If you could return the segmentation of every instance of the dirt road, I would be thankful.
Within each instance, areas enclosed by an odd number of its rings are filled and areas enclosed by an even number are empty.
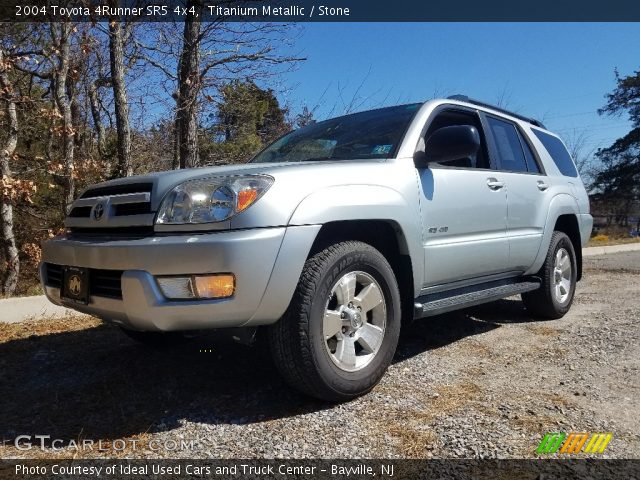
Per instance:
[[[546,431],[613,432],[613,438],[603,457],[640,458],[640,251],[585,258],[585,278],[578,286],[576,301],[569,315],[558,321],[537,322],[528,317],[519,301],[511,299],[418,322],[404,332],[395,361],[382,382],[371,394],[350,403],[334,406],[308,399],[286,388],[262,349],[222,344],[208,337],[166,352],[148,351],[136,345],[117,330],[88,317],[0,325],[0,435],[2,456],[33,457],[51,456],[214,457],[314,457],[349,458],[530,457]],[[16,450],[13,439],[21,435],[44,435],[60,440],[57,450]],[[94,441],[94,448],[77,451],[68,445],[79,440]]]

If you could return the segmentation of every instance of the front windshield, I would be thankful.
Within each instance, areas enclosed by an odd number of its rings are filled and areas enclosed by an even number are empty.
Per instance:
[[[346,160],[387,158],[394,155],[405,132],[421,104],[412,104],[385,108],[348,115],[308,125],[283,136],[253,158],[251,163],[288,162],[296,162],[322,160]]]

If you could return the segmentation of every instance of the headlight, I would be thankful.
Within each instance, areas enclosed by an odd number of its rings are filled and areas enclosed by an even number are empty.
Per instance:
[[[271,176],[253,176],[223,177],[190,180],[179,185],[166,195],[160,207],[156,220],[156,224],[194,224],[218,222],[226,220],[248,208],[262,196],[272,184],[274,180]]]

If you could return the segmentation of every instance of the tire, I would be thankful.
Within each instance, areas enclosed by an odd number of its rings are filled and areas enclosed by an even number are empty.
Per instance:
[[[564,316],[569,310],[573,301],[577,279],[577,264],[575,250],[569,237],[563,232],[555,231],[552,236],[549,249],[544,263],[538,274],[542,281],[541,287],[537,290],[521,294],[524,304],[529,313],[536,317],[544,319],[558,319]]]
[[[169,348],[184,343],[188,338],[181,332],[169,332],[147,331],[135,331],[120,327],[121,331],[131,339],[144,346],[155,350],[160,350]]]
[[[307,260],[291,302],[283,317],[268,329],[268,339],[274,362],[287,383],[299,391],[322,400],[337,402],[349,400],[369,392],[380,380],[391,362],[397,345],[401,322],[401,302],[397,283],[391,267],[383,255],[370,245],[361,242],[349,241],[329,246]]]

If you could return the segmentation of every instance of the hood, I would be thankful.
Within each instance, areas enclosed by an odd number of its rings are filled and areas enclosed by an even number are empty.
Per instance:
[[[324,161],[295,163],[291,162],[270,163],[250,164],[252,163],[208,167],[204,167],[164,171],[116,179],[92,185],[82,192],[123,185],[146,184],[152,184],[151,209],[156,211],[165,195],[173,188],[181,183],[189,180],[209,177],[226,176],[267,174],[274,177],[287,176],[292,173],[297,173],[303,170],[305,177],[312,178],[318,170],[326,173],[328,168],[332,170],[344,168],[362,163],[364,161]],[[367,163],[374,162],[380,164],[379,160],[368,160]]]
[[[165,231],[194,231],[286,226],[298,206],[307,197],[322,189],[338,186],[365,185],[376,185],[394,188],[397,178],[404,178],[393,165],[384,160],[375,160],[345,160],[293,163],[289,162],[234,165],[179,170],[154,173],[118,179],[91,186],[87,197],[99,197],[113,195],[120,193],[150,192],[150,201],[145,212],[144,224],[152,224],[155,214],[167,193],[177,185],[186,181],[209,177],[265,174],[272,176],[276,181],[256,204],[232,217],[229,222],[207,224],[200,227],[172,228]],[[94,226],[88,212],[84,210],[82,218],[67,218],[66,225],[71,226],[90,227]],[[76,200],[75,206],[80,207],[86,204],[85,210],[92,208],[95,202],[93,198]],[[125,211],[137,208],[137,206],[130,206]],[[412,179],[407,176],[401,183]],[[135,220],[130,217],[127,221]]]

